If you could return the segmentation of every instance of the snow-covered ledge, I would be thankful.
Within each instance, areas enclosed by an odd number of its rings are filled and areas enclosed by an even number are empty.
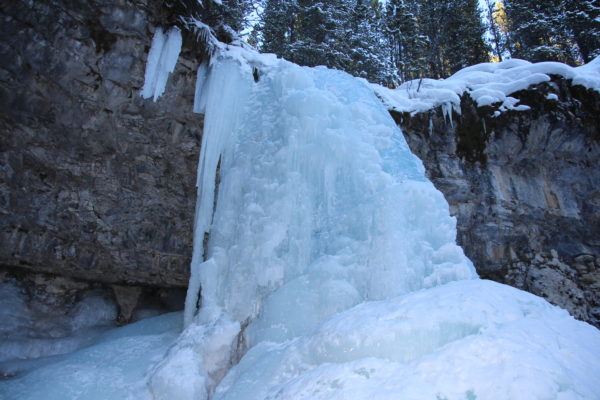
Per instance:
[[[409,81],[394,89],[390,89],[376,84],[372,84],[373,90],[389,109],[397,112],[414,114],[428,111],[440,105],[445,114],[451,117],[451,110],[460,115],[460,99],[466,93],[474,100],[478,107],[494,105],[500,105],[494,116],[498,116],[501,112],[509,110],[524,111],[530,108],[526,105],[518,105],[519,100],[509,95],[534,85],[552,80],[550,75],[561,76],[572,81],[572,85],[578,85],[600,92],[600,56],[588,64],[578,67],[571,67],[562,63],[552,62],[531,63],[525,60],[513,59],[497,63],[482,63],[462,69],[447,79],[436,80],[427,78]]]

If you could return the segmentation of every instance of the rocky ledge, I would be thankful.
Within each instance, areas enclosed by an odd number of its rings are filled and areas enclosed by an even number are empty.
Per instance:
[[[532,292],[570,311],[575,317],[600,326],[600,165],[600,97],[597,92],[573,85],[562,77],[552,76],[553,80],[510,95],[531,108],[527,111],[505,111],[494,117],[499,106],[477,107],[468,94],[462,96],[460,116],[454,113],[451,120],[445,117],[441,107],[422,113],[414,114],[391,112],[402,129],[411,149],[423,160],[429,177],[450,203],[451,213],[457,217],[458,242],[475,265],[481,277],[498,281]]]

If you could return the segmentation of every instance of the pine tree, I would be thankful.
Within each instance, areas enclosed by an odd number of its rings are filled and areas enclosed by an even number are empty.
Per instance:
[[[381,30],[382,26],[377,7],[379,6],[379,2],[369,3],[365,0],[357,0],[355,5],[351,13],[351,17],[346,31],[348,36],[348,42],[350,53],[350,57],[349,64],[343,69],[355,76],[362,77],[374,82],[383,83],[388,83],[394,80],[395,68],[393,68],[387,55],[387,51]]]
[[[564,0],[546,0],[542,2],[535,0],[504,0],[506,12],[510,22],[511,52],[514,57],[523,58],[534,62],[545,61],[557,61],[575,64],[578,57],[577,52],[573,45],[574,39],[566,23],[565,14],[566,10]]]
[[[296,0],[292,1],[278,0],[268,0],[263,15],[262,40],[261,51],[274,53],[300,65],[314,66],[321,65],[346,71],[356,76],[363,77],[373,82],[386,83],[392,80],[395,72],[388,59],[384,39],[381,33],[380,13],[378,1],[358,0]]]
[[[427,38],[427,42],[425,54],[427,65],[427,71],[425,75],[434,78],[444,78],[464,67],[488,60],[488,50],[483,38],[485,28],[479,14],[476,0],[451,0],[442,2],[435,0],[416,0],[418,5],[418,23],[421,31]]]
[[[294,40],[292,40],[286,53],[288,59],[301,65],[313,66],[318,65],[324,65],[332,68],[343,69],[350,61],[350,51],[345,26],[350,17],[350,11],[349,2],[342,0],[298,0],[298,12],[296,18],[296,34]]]
[[[288,45],[295,40],[294,31],[296,23],[297,5],[296,1],[284,0],[268,0],[265,6],[263,17],[263,25],[261,29],[263,44],[260,51],[274,53],[282,57],[286,51]]]
[[[455,0],[448,3],[448,14],[444,25],[442,50],[444,62],[444,69],[446,74],[450,74],[471,65],[483,62],[488,61],[488,48],[485,43],[483,37],[485,33],[485,28],[481,19],[479,10],[477,0]]]
[[[566,22],[573,35],[573,39],[578,47],[583,62],[588,63],[594,58],[600,56],[600,5],[596,5],[593,0],[565,0]]]
[[[490,46],[493,57],[493,61],[502,61],[507,54],[508,50],[508,44],[506,24],[506,16],[502,2],[494,0],[486,0],[485,10],[487,29],[490,35]]]
[[[448,9],[448,1],[441,2],[433,0],[418,0],[418,21],[421,32],[427,39],[425,51],[425,56],[427,71],[422,75],[432,78],[441,78],[447,75],[443,68],[443,36],[445,21]]]
[[[385,18],[385,35],[388,41],[388,49],[391,62],[397,69],[400,81],[404,81],[419,78],[426,68],[425,51],[427,42],[427,38],[420,33],[416,15],[416,3],[403,0],[389,0],[386,7]]]

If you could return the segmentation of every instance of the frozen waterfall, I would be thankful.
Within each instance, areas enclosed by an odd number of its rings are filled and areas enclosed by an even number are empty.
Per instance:
[[[198,173],[198,201],[195,219],[194,251],[183,332],[179,313],[149,319],[103,334],[95,345],[39,364],[22,376],[0,381],[0,399],[268,400],[397,400],[465,400],[600,399],[600,331],[540,298],[508,286],[478,279],[471,263],[455,243],[455,222],[443,197],[425,177],[422,164],[413,154],[371,85],[342,72],[321,68],[304,68],[271,56],[226,46],[199,69],[194,110],[206,114]],[[156,34],[147,67],[143,97],[160,97],[181,47],[179,31]]]
[[[470,262],[455,242],[455,222],[441,193],[425,178],[422,164],[410,151],[399,129],[366,82],[327,68],[305,68],[268,56],[232,48],[200,67],[195,109],[205,111],[205,126],[198,177],[198,197],[192,277],[186,305],[186,331],[151,374],[150,389],[155,399],[391,399],[476,399],[594,398],[600,387],[592,370],[600,371],[600,357],[580,346],[600,349],[600,335],[595,328],[572,319],[567,313],[528,293],[478,279]]]

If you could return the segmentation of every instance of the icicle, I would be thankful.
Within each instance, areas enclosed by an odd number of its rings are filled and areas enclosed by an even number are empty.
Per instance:
[[[201,268],[202,264],[194,263],[191,264],[190,277],[188,287],[186,295],[184,313],[184,326],[188,326],[192,321],[198,310],[200,297],[201,284],[200,280]]]
[[[445,102],[441,105],[444,118],[445,122],[448,119],[452,128],[453,126],[453,114],[452,116],[453,105],[450,103]]]
[[[174,69],[181,50],[182,42],[181,31],[176,27],[172,27],[165,36],[161,28],[157,28],[153,40],[148,56],[145,74],[145,80],[141,95],[145,99],[152,97],[155,102],[164,92],[169,75]]]
[[[141,94],[142,97],[146,99],[152,97],[154,94],[156,83],[156,76],[158,72],[158,67],[165,40],[165,35],[161,27],[156,29],[148,55],[146,65],[144,85]]]
[[[433,120],[431,114],[429,117],[428,131],[430,136],[432,135],[434,126],[433,125]]]

